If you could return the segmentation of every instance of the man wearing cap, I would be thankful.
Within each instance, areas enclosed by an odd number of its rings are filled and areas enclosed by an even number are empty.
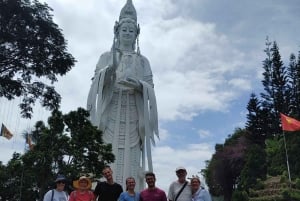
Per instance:
[[[71,193],[69,201],[93,201],[94,199],[94,195],[92,191],[90,190],[92,185],[91,181],[88,177],[84,176],[81,176],[79,179],[73,182],[73,185],[76,190],[75,190]]]
[[[189,183],[186,179],[187,173],[186,169],[184,167],[180,166],[181,167],[177,167],[175,171],[178,178],[176,181],[172,182],[169,188],[168,195],[168,200],[171,201],[184,201],[191,200],[191,196],[192,196],[191,192],[191,188]]]
[[[68,195],[64,190],[67,180],[64,175],[58,175],[55,181],[56,188],[48,191],[45,195],[43,201],[68,201],[69,196]]]

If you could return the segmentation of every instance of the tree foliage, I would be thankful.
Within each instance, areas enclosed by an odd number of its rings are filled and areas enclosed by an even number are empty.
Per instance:
[[[3,168],[10,173],[9,177],[3,178],[7,180],[6,190],[11,188],[16,195],[14,199],[10,198],[7,192],[0,190],[0,197],[8,197],[11,201],[20,199],[20,195],[22,195],[22,200],[33,200],[37,199],[42,200],[44,194],[53,183],[55,176],[59,173],[66,175],[70,181],[76,180],[81,173],[91,173],[98,178],[101,176],[101,170],[105,165],[114,161],[114,156],[112,153],[112,148],[110,144],[104,144],[102,138],[102,132],[92,125],[88,118],[89,115],[87,111],[81,108],[64,115],[58,111],[54,111],[48,121],[48,127],[42,121],[37,122],[32,132],[24,134],[28,141],[29,137],[33,141],[34,145],[31,150],[22,155],[17,154],[8,164],[7,168]],[[1,178],[1,168],[0,170],[0,180]],[[21,175],[25,179],[21,180]],[[13,166],[10,164],[18,164]]]
[[[246,125],[242,132],[236,132],[226,140],[224,144],[217,144],[211,160],[207,162],[207,167],[203,172],[211,193],[216,196],[224,195],[225,200],[231,200],[234,194],[236,200],[238,200],[256,186],[258,181],[264,180],[267,175],[275,176],[287,173],[287,154],[292,179],[300,178],[300,149],[299,145],[300,137],[300,132],[286,132],[283,134],[280,122],[280,113],[284,113],[293,118],[300,119],[300,52],[297,58],[293,53],[289,60],[289,65],[285,66],[281,58],[279,48],[276,42],[271,42],[267,39],[265,52],[267,57],[263,62],[263,78],[262,83],[264,90],[259,97],[252,93],[249,101],[247,107],[248,112]],[[240,151],[241,141],[244,149]],[[284,135],[286,140],[286,148],[284,142]],[[230,153],[240,153],[235,156]]]
[[[281,175],[286,169],[285,154],[284,150],[285,151],[283,139],[279,136],[273,139],[267,139],[266,142],[266,150],[267,158],[268,174],[272,176]]]
[[[243,189],[244,191],[249,192],[249,189],[255,187],[256,183],[257,183],[257,179],[265,179],[267,171],[266,156],[265,148],[257,144],[252,144],[252,145],[248,147],[245,157],[245,164],[241,172],[241,178],[239,184],[239,188]]]
[[[224,145],[216,145],[215,149],[216,153],[212,157],[211,161],[209,162],[207,167],[204,171],[204,176],[209,187],[211,195],[217,196],[224,195],[224,200],[227,201],[231,200],[231,197],[234,190],[239,182],[239,177],[245,163],[245,152],[247,148],[248,143],[246,137],[245,138],[246,131],[242,129],[237,129],[232,136],[226,139]]]
[[[66,50],[66,42],[60,29],[53,21],[50,12],[52,9],[46,4],[42,4],[35,0],[1,0],[0,3],[0,91],[0,97],[4,97],[10,100],[16,97],[22,97],[22,102],[20,103],[21,113],[23,117],[30,118],[32,114],[32,107],[38,99],[42,106],[51,110],[58,109],[61,98],[52,84],[57,81],[57,75],[63,76],[71,69],[74,64],[75,60]]]
[[[272,124],[271,117],[269,114],[268,110],[264,108],[262,108],[262,103],[254,93],[252,93],[249,101],[247,107],[248,112],[247,117],[246,128],[249,133],[248,137],[251,141],[252,143],[259,144],[259,145],[264,147],[265,143],[265,139],[267,138],[269,134],[269,130],[268,129]]]

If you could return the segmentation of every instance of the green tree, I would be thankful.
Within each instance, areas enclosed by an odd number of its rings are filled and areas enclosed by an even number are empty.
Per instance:
[[[18,181],[12,185],[8,183],[7,188],[16,189],[16,186],[22,186],[20,191],[22,196],[22,200],[42,200],[45,192],[49,189],[58,173],[65,174],[70,181],[77,179],[80,173],[93,173],[97,179],[101,176],[101,170],[105,165],[114,161],[114,156],[112,153],[112,146],[109,144],[104,144],[102,138],[102,132],[92,125],[88,119],[89,113],[82,108],[78,108],[77,111],[72,111],[64,115],[58,111],[53,111],[52,115],[48,120],[48,127],[41,121],[36,123],[33,132],[24,134],[26,138],[30,137],[35,145],[29,151],[17,158],[20,164],[18,170],[15,169],[15,175],[11,175],[9,181]],[[16,197],[7,199],[11,201],[20,199],[20,193],[16,193]],[[21,171],[24,178],[25,179],[21,180]],[[9,164],[15,161],[11,160]]]
[[[300,94],[298,94],[299,88],[298,84],[299,80],[299,75],[300,75],[298,71],[297,66],[296,56],[293,54],[290,55],[290,60],[289,64],[287,68],[287,76],[289,80],[288,86],[291,94],[290,95],[291,102],[290,103],[289,108],[289,112],[290,114],[299,115],[297,109],[298,104],[299,106],[299,96]]]
[[[28,200],[36,200],[32,198],[35,198],[37,194],[36,188],[32,188],[32,182],[31,178],[30,178],[25,175],[29,172],[24,169],[24,165],[21,158],[22,158],[21,154],[15,153],[14,152],[12,159],[8,162],[7,166],[2,166],[1,168],[0,179],[0,196],[1,200],[11,201],[15,200],[19,200],[23,201]],[[21,181],[23,181],[26,177],[26,183]]]
[[[234,190],[239,183],[240,179],[240,174],[242,170],[245,163],[245,152],[248,146],[248,141],[245,136],[247,132],[243,129],[236,129],[233,135],[228,137],[223,145],[216,145],[215,149],[215,153],[212,158],[208,163],[206,168],[203,172],[208,186],[212,195],[217,196],[224,195],[224,201],[230,201]]]
[[[290,57],[289,67],[285,67],[281,59],[281,56],[276,42],[269,42],[267,38],[265,52],[267,57],[263,62],[263,78],[262,82],[264,89],[259,98],[252,92],[247,107],[248,112],[247,117],[246,128],[236,131],[233,135],[228,137],[224,144],[216,144],[215,151],[210,161],[207,161],[206,168],[202,172],[205,177],[210,190],[211,194],[217,196],[224,195],[225,200],[247,200],[247,193],[249,189],[257,185],[258,179],[263,180],[267,174],[273,176],[281,175],[287,171],[287,161],[279,113],[281,112],[300,120],[300,51],[297,60],[293,53]],[[294,132],[285,132],[286,144],[292,179],[300,176],[300,149],[299,145],[300,137],[300,131]],[[235,189],[236,185],[239,188]]]
[[[300,119],[300,50],[298,53],[296,68],[296,85],[294,85],[295,89],[296,103],[295,103],[297,113],[296,111],[297,118],[298,116]]]
[[[266,177],[267,170],[266,157],[266,153],[264,149],[264,148],[257,144],[253,144],[247,148],[247,151],[245,157],[245,164],[241,172],[241,179],[239,185],[239,187],[247,192],[249,192],[249,188],[251,188],[255,187],[257,179],[262,179],[263,181]]]
[[[38,99],[42,106],[51,110],[58,108],[61,100],[60,96],[56,91],[52,84],[57,81],[57,75],[64,75],[71,69],[74,64],[75,60],[66,50],[66,42],[61,31],[53,21],[50,13],[51,9],[47,4],[42,4],[35,0],[1,0],[0,3],[0,91],[0,97],[4,97],[10,100],[16,97],[22,97],[22,101],[20,105],[22,117],[30,118],[32,114],[32,107]]]
[[[265,140],[267,137],[269,133],[269,129],[272,124],[271,117],[270,117],[267,109],[263,108],[261,102],[258,98],[254,93],[252,93],[249,101],[247,107],[248,112],[247,116],[246,129],[249,133],[248,138],[250,140],[254,143],[259,145],[263,147],[265,146]]]
[[[267,57],[263,63],[264,72],[263,73],[264,78],[262,81],[264,88],[265,92],[261,93],[262,101],[262,108],[270,115],[266,122],[273,122],[268,129],[269,136],[274,136],[280,134],[281,132],[279,117],[280,112],[288,114],[290,109],[289,107],[291,99],[291,92],[290,90],[288,76],[286,68],[283,64],[277,43],[274,40],[272,47],[271,46],[272,43],[267,40],[265,52]]]
[[[300,118],[300,51],[299,53],[298,58],[298,62],[295,55],[296,54],[291,54],[289,64],[287,68],[287,74],[289,81],[289,85],[288,85],[290,92],[290,97],[291,101],[289,107],[289,115],[292,115],[296,117],[296,118]]]

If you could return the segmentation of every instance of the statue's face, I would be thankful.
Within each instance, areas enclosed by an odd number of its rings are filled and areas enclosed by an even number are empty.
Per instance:
[[[120,43],[122,43],[126,45],[132,45],[135,41],[136,37],[136,33],[137,31],[135,26],[134,25],[134,24],[128,22],[124,22],[120,27],[119,31]]]

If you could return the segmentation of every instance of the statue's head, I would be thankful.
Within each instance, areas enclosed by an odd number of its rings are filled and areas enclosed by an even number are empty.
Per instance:
[[[116,47],[119,47],[120,41],[121,40],[123,40],[123,42],[128,42],[132,43],[132,47],[134,51],[135,49],[135,43],[140,31],[139,25],[137,23],[137,16],[136,11],[133,5],[132,0],[127,0],[127,1],[125,5],[120,12],[119,21],[117,21],[114,28],[114,32],[116,39]],[[128,31],[131,36],[131,33],[133,38],[122,38],[122,32],[125,32],[123,31]]]
[[[120,13],[119,20],[120,21],[125,18],[129,18],[136,22],[137,22],[137,15],[136,11],[132,2],[132,0],[127,0],[127,2],[122,9]]]

